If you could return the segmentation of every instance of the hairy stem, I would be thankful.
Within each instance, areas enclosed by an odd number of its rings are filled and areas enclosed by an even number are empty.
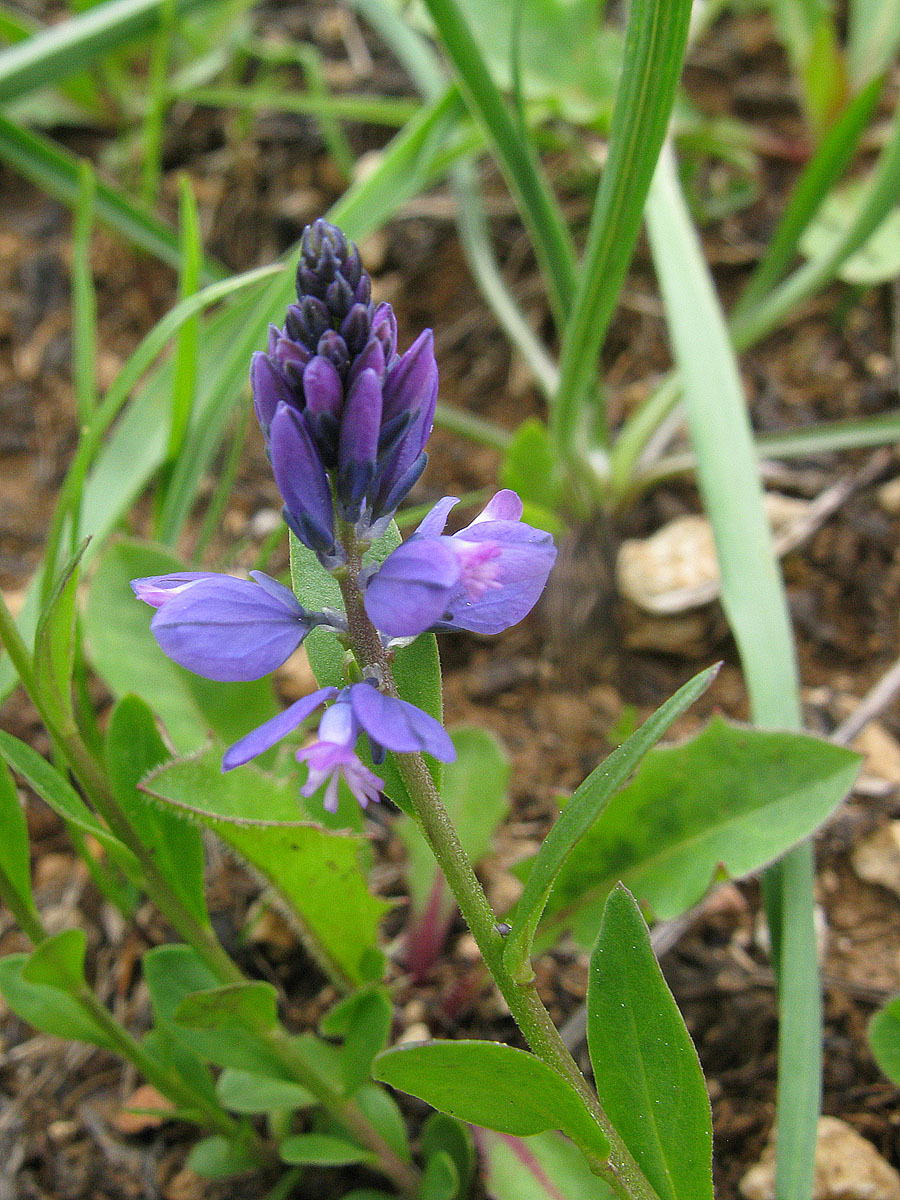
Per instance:
[[[561,1038],[539,996],[534,982],[521,983],[514,979],[503,962],[504,938],[498,928],[497,920],[444,805],[424,758],[419,753],[396,753],[395,758],[421,828],[498,987],[533,1052],[552,1067],[574,1087],[610,1142],[611,1150],[608,1161],[587,1155],[592,1169],[628,1200],[659,1200],[656,1193],[642,1173]],[[362,668],[376,667],[386,694],[400,699],[391,668],[391,656],[366,614],[358,582],[362,547],[351,543],[348,549],[348,562],[338,578],[346,610],[350,643]]]

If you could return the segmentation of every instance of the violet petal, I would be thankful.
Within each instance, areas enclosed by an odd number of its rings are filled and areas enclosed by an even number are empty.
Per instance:
[[[521,621],[533,607],[542,593],[557,553],[550,534],[517,522],[485,521],[468,527],[464,532],[453,536],[469,542],[493,542],[499,546],[500,553],[496,561],[496,586],[489,589],[477,600],[470,600],[462,590],[452,598],[449,605],[450,617],[438,622],[440,628],[462,629],[483,634],[495,634]]]
[[[458,559],[445,539],[434,538],[413,538],[395,549],[368,582],[364,597],[366,611],[376,628],[389,637],[414,637],[441,620],[448,610],[448,604],[459,588],[460,570]]]
[[[220,577],[219,573],[184,571],[164,575],[138,578],[131,581],[131,586],[136,597],[154,608],[158,608],[199,581],[205,579],[215,579]]]
[[[330,552],[334,543],[334,516],[330,490],[325,472],[302,415],[285,405],[279,405],[271,425],[270,436],[272,467],[279,490],[285,502],[286,514],[295,533],[314,551]]]
[[[447,762],[456,760],[456,752],[452,742],[444,727],[435,719],[411,703],[383,695],[377,688],[366,682],[350,686],[350,700],[354,713],[363,729],[379,744],[395,752],[426,752],[437,758]]]
[[[222,763],[223,772],[244,764],[270,748],[300,725],[319,705],[332,698],[338,689],[326,686],[300,699],[283,711],[253,730],[231,746],[225,753]]]
[[[158,608],[151,622],[151,630],[164,652],[178,664],[204,677],[221,681],[245,681],[260,678],[281,665],[309,632],[310,623],[304,610],[292,596],[292,604],[254,583],[222,574],[197,581]]]

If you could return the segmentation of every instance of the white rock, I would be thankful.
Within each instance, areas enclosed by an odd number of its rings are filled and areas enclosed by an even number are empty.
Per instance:
[[[857,843],[851,854],[851,861],[856,874],[866,882],[879,885],[888,889],[900,896],[900,821],[891,821]]]
[[[815,1161],[814,1200],[900,1200],[900,1174],[883,1158],[869,1141],[862,1137],[848,1124],[836,1118],[826,1116],[819,1119]],[[740,1182],[740,1191],[745,1200],[775,1200],[774,1146],[770,1145],[764,1150],[761,1160],[746,1173]]]

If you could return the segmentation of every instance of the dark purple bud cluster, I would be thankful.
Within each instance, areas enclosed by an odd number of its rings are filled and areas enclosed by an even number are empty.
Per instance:
[[[268,352],[254,354],[251,369],[254,405],[270,451],[274,473],[285,503],[285,519],[300,540],[327,561],[335,554],[334,515],[356,524],[360,536],[376,536],[424,470],[427,459],[424,448],[433,424],[438,382],[431,331],[425,331],[402,356],[397,356],[397,323],[390,304],[372,305],[370,277],[362,266],[358,250],[340,230],[321,219],[305,229],[297,275],[298,303],[288,307],[284,329],[270,326]]]

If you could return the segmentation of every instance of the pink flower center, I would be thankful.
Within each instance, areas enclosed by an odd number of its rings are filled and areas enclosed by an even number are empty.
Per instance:
[[[476,602],[489,590],[499,588],[499,560],[501,553],[500,544],[493,542],[470,542],[457,538],[451,538],[451,542],[458,559],[460,567],[460,581],[470,601]]]

